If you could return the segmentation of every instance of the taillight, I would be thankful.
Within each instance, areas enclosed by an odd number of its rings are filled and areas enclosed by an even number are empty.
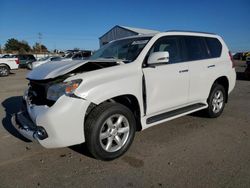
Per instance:
[[[17,63],[15,64],[19,64],[19,59],[18,59],[14,61]]]
[[[230,51],[229,50],[229,54],[232,64],[232,68],[236,67],[235,66],[235,62],[232,55]]]

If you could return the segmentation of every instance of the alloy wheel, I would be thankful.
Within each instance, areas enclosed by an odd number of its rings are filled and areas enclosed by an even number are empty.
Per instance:
[[[119,114],[115,114],[115,115],[110,116],[103,124],[100,131],[99,137],[100,143],[103,149],[108,152],[114,152],[120,150],[126,143],[128,139],[130,131],[130,126],[127,118],[123,115]]]
[[[221,90],[217,90],[214,95],[212,101],[212,109],[214,113],[216,113],[220,112],[223,107],[224,101],[223,94]]]

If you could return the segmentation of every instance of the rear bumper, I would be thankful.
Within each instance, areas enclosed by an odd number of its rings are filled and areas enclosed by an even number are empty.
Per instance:
[[[236,74],[235,69],[233,69],[229,71],[229,83],[228,94],[230,94],[234,88],[236,83]]]

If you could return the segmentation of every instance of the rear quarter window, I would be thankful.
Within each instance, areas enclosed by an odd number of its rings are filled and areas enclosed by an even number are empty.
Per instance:
[[[220,57],[221,55],[222,49],[222,45],[218,39],[214,38],[205,38],[206,43],[210,54],[210,57],[213,58]]]

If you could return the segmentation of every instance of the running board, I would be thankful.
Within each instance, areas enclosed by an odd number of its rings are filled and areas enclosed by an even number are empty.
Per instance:
[[[146,123],[149,124],[154,123],[158,121],[159,121],[175,116],[191,111],[195,110],[196,109],[202,108],[203,107],[207,105],[201,103],[197,103],[197,104],[190,105],[182,108],[167,112],[153,116],[149,118],[147,118]]]

